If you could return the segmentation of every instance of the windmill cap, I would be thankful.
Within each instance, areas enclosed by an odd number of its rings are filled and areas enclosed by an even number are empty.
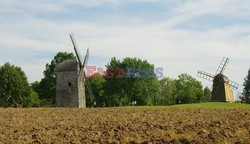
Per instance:
[[[222,74],[217,74],[214,79],[216,80],[220,79],[218,80],[222,80],[227,83],[229,82],[229,81],[228,77]]]
[[[55,72],[70,71],[78,71],[79,69],[79,62],[78,64],[77,60],[66,60],[62,62],[57,65],[56,66],[54,70]]]

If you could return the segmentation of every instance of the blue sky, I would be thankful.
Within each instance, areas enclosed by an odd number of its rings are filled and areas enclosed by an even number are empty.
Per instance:
[[[119,58],[130,57],[138,57],[147,60],[152,63],[157,67],[163,67],[165,76],[176,78],[180,74],[185,72],[195,77],[198,69],[200,69],[214,74],[223,56],[231,59],[225,72],[229,78],[237,82],[241,85],[249,67],[250,39],[250,1],[242,0],[140,0],[44,0],[0,0],[0,50],[1,54],[0,59],[0,65],[9,62],[15,65],[22,67],[31,82],[42,79],[45,64],[50,62],[55,54],[60,51],[74,52],[69,37],[69,33],[73,32],[82,55],[84,55],[87,47],[90,47],[90,54],[89,65],[95,65],[99,67],[104,67],[114,55]],[[211,86],[210,82],[197,78],[205,85]],[[237,91],[242,91],[242,87]]]

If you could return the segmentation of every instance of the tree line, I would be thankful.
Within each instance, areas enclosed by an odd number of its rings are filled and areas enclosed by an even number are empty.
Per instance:
[[[158,80],[157,73],[151,71],[151,77],[146,77],[148,70],[154,70],[155,66],[147,61],[136,58],[125,58],[121,60],[118,60],[114,57],[105,67],[110,70],[117,68],[123,69],[122,73],[118,73],[115,71],[111,73],[107,71],[104,75],[100,73],[96,73],[88,77],[93,93],[93,98],[87,92],[86,97],[86,102],[88,107],[94,107],[92,106],[103,107],[123,106],[134,105],[169,105],[189,103],[209,102],[211,98],[211,90],[207,87],[203,88],[202,83],[193,77],[185,73],[179,75],[177,79],[173,79],[168,77],[164,77]],[[47,63],[43,72],[44,76],[41,80],[29,84],[26,76],[21,68],[7,63],[0,67],[0,107],[24,107],[53,106],[55,105],[56,85],[56,75],[54,71],[55,66],[65,60],[75,59],[74,53],[59,52],[50,63]],[[244,88],[241,98],[241,100],[247,103],[250,103],[250,68],[243,84]],[[127,69],[132,67],[136,68],[135,70]],[[112,74],[112,78],[108,75]]]

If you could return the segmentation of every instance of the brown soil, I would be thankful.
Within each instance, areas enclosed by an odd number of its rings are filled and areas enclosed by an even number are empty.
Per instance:
[[[34,109],[8,108],[6,109],[0,109],[0,143],[239,143],[250,143],[250,111],[246,110],[198,109],[169,109],[115,108],[78,109],[40,108]]]

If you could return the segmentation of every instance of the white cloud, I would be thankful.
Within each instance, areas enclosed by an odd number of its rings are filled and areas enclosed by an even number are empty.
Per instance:
[[[69,0],[64,0],[63,3],[73,5],[79,5],[89,7],[94,7],[99,6],[103,4],[110,4],[115,5],[127,3],[147,3],[160,2],[158,1],[164,2],[164,0],[75,0],[67,1]]]
[[[250,8],[249,10],[250,1],[240,0],[187,0],[186,2],[182,3],[178,3],[174,10],[171,14],[171,16],[168,20],[163,22],[159,25],[163,27],[173,27],[179,24],[188,23],[188,21],[196,17],[202,16],[208,14],[212,14],[216,15],[223,16],[230,18],[234,17],[235,18],[245,18],[250,16]]]
[[[67,10],[68,7],[71,6],[78,6],[87,7],[92,8],[90,7],[95,7],[106,4],[111,5],[118,5],[126,3],[150,3],[157,2],[161,1],[164,2],[164,0],[53,0],[55,1],[47,0],[35,0],[37,1],[32,0],[28,0],[24,1],[20,0],[1,0],[0,5],[0,12],[14,12],[19,11],[38,12],[59,12]]]

